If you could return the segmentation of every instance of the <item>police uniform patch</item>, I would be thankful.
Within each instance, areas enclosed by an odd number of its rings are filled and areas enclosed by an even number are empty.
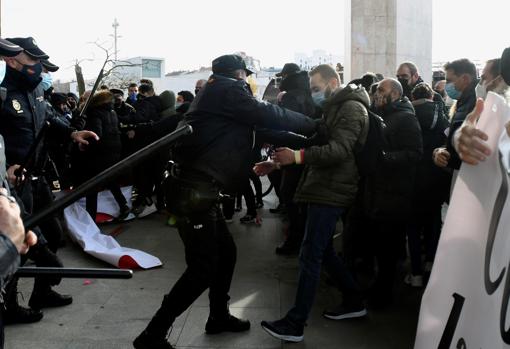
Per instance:
[[[14,109],[18,112],[21,110],[21,105],[18,100],[14,99],[12,101],[12,105]]]

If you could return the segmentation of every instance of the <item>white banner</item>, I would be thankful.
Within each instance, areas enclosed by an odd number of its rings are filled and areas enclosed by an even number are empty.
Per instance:
[[[429,284],[423,296],[415,345],[415,349],[445,349],[449,348],[464,349],[487,349],[510,348],[510,315],[508,303],[510,299],[510,212],[509,178],[508,174],[510,150],[510,140],[503,127],[510,119],[510,110],[503,98],[493,93],[489,93],[477,127],[488,134],[492,155],[485,161],[476,166],[462,165],[455,186],[441,236]]]
[[[85,198],[82,199],[68,207],[64,211],[64,216],[72,238],[76,242],[82,247],[85,252],[110,264],[120,268],[127,268],[131,269],[140,268],[146,269],[156,267],[162,265],[161,261],[156,257],[139,250],[123,247],[111,236],[103,234],[85,209]],[[118,215],[119,209],[112,195],[109,191],[104,191],[99,193],[98,198],[98,212],[110,215],[114,217]],[[122,191],[129,205],[131,205],[131,187],[123,187]]]

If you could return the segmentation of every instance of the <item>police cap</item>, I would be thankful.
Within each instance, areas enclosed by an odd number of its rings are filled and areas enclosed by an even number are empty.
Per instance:
[[[19,53],[23,51],[23,48],[7,40],[0,38],[0,56],[11,57],[18,55]]]
[[[55,72],[59,70],[59,66],[56,65],[52,63],[48,60],[47,59],[43,59],[42,58],[41,63],[46,70],[50,72]]]
[[[33,37],[28,37],[26,38],[8,38],[7,40],[23,48],[26,54],[35,59],[48,59],[49,57],[47,54],[38,47]]]
[[[212,69],[213,73],[217,74],[221,74],[230,73],[236,70],[242,69],[246,71],[247,76],[251,75],[253,72],[252,70],[248,69],[244,60],[241,56],[232,54],[230,55],[224,55],[217,58],[213,60],[212,65]]]

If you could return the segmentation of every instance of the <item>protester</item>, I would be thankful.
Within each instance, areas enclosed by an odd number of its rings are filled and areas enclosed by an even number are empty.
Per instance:
[[[368,130],[368,118],[369,98],[364,88],[351,85],[339,90],[340,78],[334,69],[327,65],[318,65],[310,74],[313,86],[326,86],[320,93],[321,97],[314,98],[324,109],[324,120],[330,136],[326,144],[293,151],[288,148],[277,149],[274,160],[282,165],[306,165],[295,195],[296,201],[307,204],[306,230],[300,253],[300,266],[298,286],[294,305],[282,319],[274,321],[263,321],[261,325],[270,335],[286,341],[299,342],[304,338],[304,327],[311,311],[320,277],[321,265],[323,265],[343,293],[343,302],[338,306],[323,313],[326,318],[337,320],[365,316],[366,312],[359,287],[333,248],[333,237],[337,222],[345,211],[353,202],[356,195],[359,176],[354,156],[354,148],[358,141],[364,143]],[[317,89],[313,92],[319,94]]]
[[[468,113],[472,111],[476,103],[476,94],[477,74],[475,65],[467,59],[459,59],[445,65],[447,83],[445,88],[446,92],[452,99],[456,99],[455,111],[450,124],[446,146],[440,147],[435,149],[433,154],[434,158],[434,163],[438,166],[444,168],[448,167],[454,171],[453,182],[460,165],[461,160],[453,147],[452,140],[453,135],[457,129],[461,126]]]

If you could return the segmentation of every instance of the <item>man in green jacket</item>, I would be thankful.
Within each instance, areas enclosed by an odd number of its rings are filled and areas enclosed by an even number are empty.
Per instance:
[[[357,192],[359,176],[354,154],[356,149],[365,142],[368,131],[368,118],[369,96],[362,86],[350,85],[341,90],[339,75],[330,65],[320,65],[310,72],[311,85],[314,101],[323,108],[325,124],[329,132],[329,141],[324,145],[311,147],[294,151],[288,148],[278,148],[274,160],[281,165],[302,164],[305,168],[295,195],[295,201],[308,204],[306,230],[300,253],[300,268],[298,288],[294,305],[284,318],[276,321],[263,321],[261,325],[272,336],[286,341],[299,342],[303,340],[303,329],[312,307],[316,291],[320,278],[321,264],[328,272],[339,283],[345,302],[330,311],[325,311],[323,315],[330,319],[337,320],[365,316],[366,312],[357,284],[343,262],[336,254],[333,247],[333,237],[337,222],[345,211],[354,201]]]

